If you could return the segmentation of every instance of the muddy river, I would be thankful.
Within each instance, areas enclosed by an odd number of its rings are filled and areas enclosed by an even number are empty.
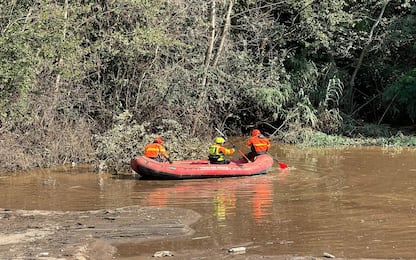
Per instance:
[[[253,253],[261,255],[281,255],[290,254],[320,256],[325,252],[337,257],[352,258],[395,258],[416,259],[416,149],[401,149],[376,147],[331,149],[311,149],[275,144],[270,154],[289,165],[289,169],[281,171],[277,166],[266,175],[252,177],[174,181],[144,180],[134,176],[114,176],[108,173],[97,173],[89,167],[83,166],[38,170],[27,173],[0,176],[0,208],[77,211],[116,208],[128,206],[177,207],[194,210],[202,216],[192,227],[195,231],[193,236],[134,244],[118,244],[118,258],[128,258],[161,250],[218,248],[236,246],[245,246]]]

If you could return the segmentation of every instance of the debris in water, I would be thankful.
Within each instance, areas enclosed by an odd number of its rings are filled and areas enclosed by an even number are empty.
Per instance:
[[[330,258],[335,258],[335,256],[326,252],[324,252],[323,255],[323,257]]]
[[[230,253],[237,254],[244,254],[246,251],[246,247],[236,247],[228,249],[229,254]]]
[[[154,253],[153,257],[167,257],[174,256],[174,254],[170,251],[156,251],[158,252]]]

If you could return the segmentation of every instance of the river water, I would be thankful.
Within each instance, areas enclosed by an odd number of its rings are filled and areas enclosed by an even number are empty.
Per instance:
[[[0,208],[54,210],[86,210],[121,207],[135,205],[157,207],[180,207],[194,210],[203,217],[191,227],[196,230],[192,236],[139,244],[119,244],[120,258],[148,255],[160,250],[178,250],[216,248],[220,249],[238,246],[247,246],[247,253],[266,255],[290,254],[320,256],[326,252],[338,257],[353,258],[391,258],[416,259],[416,149],[406,149],[370,147],[328,148],[324,149],[302,148],[274,143],[270,154],[289,165],[289,169],[281,171],[277,165],[267,175],[237,178],[168,181],[146,180],[130,177],[119,178],[107,173],[96,173],[91,167],[83,166],[38,170],[27,173],[0,176]]]

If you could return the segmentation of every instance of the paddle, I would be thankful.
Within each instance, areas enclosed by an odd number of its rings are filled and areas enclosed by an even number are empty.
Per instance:
[[[282,168],[282,170],[288,168],[288,165],[284,163],[277,160],[278,159],[273,158],[274,157],[268,153],[271,157],[272,156],[273,159],[273,160],[277,162],[281,170]]]
[[[230,140],[230,142],[233,146],[233,147],[237,148],[238,152],[246,159],[248,163],[251,163],[251,159],[250,161],[245,154],[233,143]],[[216,131],[226,140],[227,140],[227,137],[217,128],[215,128]]]
[[[272,157],[274,161],[276,161],[279,166],[281,170],[288,168],[288,165],[284,163],[279,161],[273,157],[270,153],[267,152],[267,154],[268,154]],[[215,128],[215,129],[224,139],[228,139],[226,137],[219,129]],[[251,162],[245,155],[241,150],[238,150],[248,162]],[[233,146],[235,146],[234,144],[230,142]]]

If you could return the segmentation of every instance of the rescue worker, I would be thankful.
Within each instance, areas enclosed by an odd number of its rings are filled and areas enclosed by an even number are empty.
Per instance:
[[[256,156],[267,153],[270,147],[270,143],[269,139],[264,136],[258,129],[253,129],[251,135],[251,139],[250,137],[246,144],[250,148],[250,152],[246,154],[246,156],[250,161],[254,161]]]
[[[153,142],[146,145],[144,149],[144,156],[148,157],[157,161],[162,162],[166,160],[170,163],[172,163],[172,162],[167,153],[165,147],[161,144],[163,144],[163,139],[160,137],[156,137]]]
[[[210,163],[215,164],[226,164],[230,163],[230,159],[226,159],[226,155],[230,155],[234,153],[235,152],[235,148],[228,149],[222,146],[225,143],[225,139],[222,137],[216,137],[214,141],[215,141],[215,144],[211,145],[209,149],[209,156],[208,158]]]

